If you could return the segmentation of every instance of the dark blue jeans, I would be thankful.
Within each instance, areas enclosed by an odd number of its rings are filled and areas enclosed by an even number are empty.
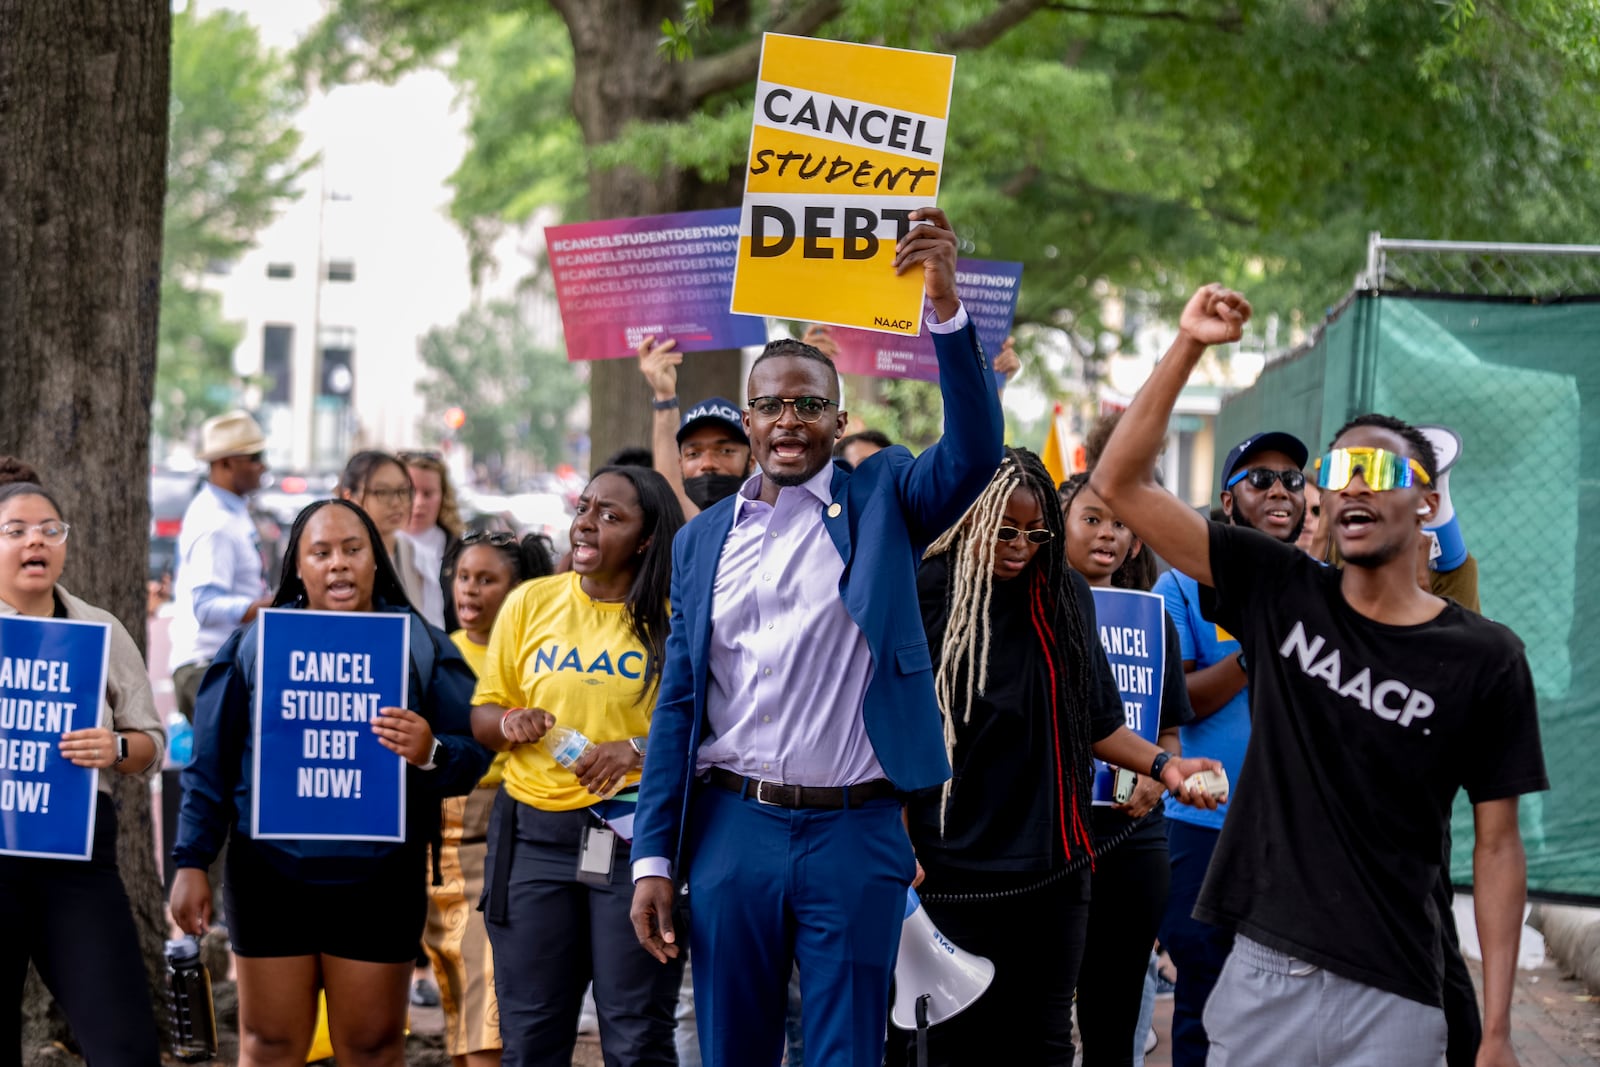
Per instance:
[[[1161,927],[1160,938],[1178,970],[1171,1031],[1173,1067],[1205,1067],[1209,1045],[1202,1018],[1202,1012],[1232,947],[1233,934],[1195,919],[1193,913],[1220,831],[1168,818],[1168,837],[1171,877],[1165,917]]]

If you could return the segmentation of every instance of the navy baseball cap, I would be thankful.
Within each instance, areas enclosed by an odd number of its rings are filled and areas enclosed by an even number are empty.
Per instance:
[[[706,425],[715,425],[727,428],[735,439],[748,446],[749,440],[743,426],[742,411],[730,401],[720,397],[710,397],[696,404],[684,414],[676,438],[680,446],[688,435]]]
[[[1289,433],[1280,431],[1266,431],[1248,437],[1230,450],[1225,460],[1221,475],[1220,484],[1225,487],[1230,478],[1242,467],[1251,455],[1265,451],[1278,451],[1289,457],[1298,469],[1304,469],[1309,456],[1308,448],[1300,439]]]

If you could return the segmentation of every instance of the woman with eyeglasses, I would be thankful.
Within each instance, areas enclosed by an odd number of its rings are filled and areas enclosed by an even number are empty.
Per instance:
[[[918,581],[925,630],[935,657],[935,682],[954,777],[940,790],[914,797],[907,808],[907,826],[925,878],[919,891],[930,918],[949,941],[996,963],[994,982],[973,1006],[930,1030],[928,1046],[930,1064],[968,1065],[992,1056],[997,1034],[1017,1062],[1068,1067],[1072,1063],[1071,1008],[1086,932],[1093,839],[1090,808],[1093,757],[1146,773],[1197,804],[1210,799],[1186,792],[1183,779],[1214,764],[1209,760],[1177,759],[1126,728],[1122,699],[1099,641],[1092,596],[1085,580],[1066,565],[1063,519],[1051,478],[1036,454],[1008,447],[996,476],[964,517],[928,548]],[[891,1063],[910,1063],[912,1040],[903,1033],[890,1037]]]
[[[440,574],[446,553],[462,535],[463,525],[459,512],[454,488],[443,460],[437,452],[403,451],[397,455],[404,464],[412,485],[411,509],[406,526],[396,534],[398,539],[409,543],[414,553],[417,569],[423,576]],[[456,622],[450,604],[451,590],[437,579],[422,582],[422,599],[417,605],[419,612],[434,625],[453,630]]]
[[[322,500],[305,507],[291,529],[282,579],[272,602],[275,609],[411,614],[406,707],[381,708],[367,729],[406,762],[404,841],[396,842],[251,837],[251,809],[255,784],[255,716],[260,670],[256,660],[259,622],[234,632],[208,669],[197,699],[194,759],[183,775],[183,798],[174,853],[178,870],[171,897],[172,919],[185,932],[203,934],[214,905],[205,872],[227,839],[224,882],[228,934],[236,957],[242,1067],[304,1062],[313,1038],[319,990],[326,992],[330,1041],[340,1064],[403,1065],[408,992],[427,912],[426,846],[437,838],[441,797],[470,792],[488,767],[488,753],[470,737],[471,672],[452,642],[413,612],[371,517],[349,500]]]
[[[674,1015],[683,963],[662,966],[640,949],[628,914],[632,903],[630,794],[604,799],[639,782],[667,635],[672,539],[683,523],[681,507],[664,477],[644,467],[606,467],[598,471],[581,494],[571,526],[572,572],[528,581],[508,594],[490,638],[472,712],[475,735],[484,745],[508,754],[490,822],[484,915],[496,962],[495,981],[506,1064],[570,1065],[583,993],[591,979],[606,1063],[655,1066],[675,1064]],[[569,770],[539,743],[556,724],[577,729],[591,745]]]
[[[476,910],[483,891],[489,817],[509,753],[497,755],[475,790],[466,796],[445,798],[441,813],[440,880],[430,888],[429,914],[423,940],[438,983],[445,1019],[445,1047],[457,1067],[489,1067],[500,1063],[499,1009],[495,994],[493,957],[484,923]],[[452,591],[453,613],[462,625],[449,636],[478,677],[483,675],[488,642],[506,596],[525,581],[553,573],[552,551],[545,537],[531,534],[519,541],[512,533],[475,531],[460,539],[445,553],[440,583]]]
[[[338,497],[354,504],[367,514],[380,534],[382,547],[393,564],[393,568],[411,605],[420,611],[425,601],[428,587],[437,583],[436,570],[424,571],[413,543],[398,536],[411,519],[414,493],[411,477],[405,464],[396,456],[382,451],[368,450],[353,454],[341,475],[338,487]],[[442,627],[442,617],[435,625]]]
[[[1083,1067],[1128,1067],[1142,1059],[1146,1031],[1139,1026],[1149,957],[1166,904],[1170,875],[1162,784],[1141,772],[1126,800],[1106,804],[1097,799],[1090,814],[1096,858],[1091,878],[1091,903],[1076,998]],[[1142,544],[1088,485],[1088,473],[1073,474],[1060,486],[1067,562],[1093,588],[1150,591],[1156,572]],[[1177,631],[1166,611],[1160,610],[1164,631],[1160,667],[1159,714],[1157,745],[1174,756],[1182,754],[1178,728],[1192,720]]]
[[[21,999],[27,965],[31,961],[64,1013],[87,1062],[154,1066],[160,1063],[157,1033],[138,936],[116,862],[117,811],[110,797],[111,779],[102,772],[94,819],[92,853],[86,861],[0,855],[0,909],[13,920],[0,948],[5,1008],[0,1009],[0,1060],[21,1063]],[[66,559],[69,528],[52,496],[35,482],[19,481],[0,486],[0,615],[80,620],[104,624],[111,630],[104,705],[97,712],[83,708],[44,759],[64,759],[79,767],[147,777],[159,769],[165,741],[142,656],[125,628],[113,615],[80,599],[58,584]]]

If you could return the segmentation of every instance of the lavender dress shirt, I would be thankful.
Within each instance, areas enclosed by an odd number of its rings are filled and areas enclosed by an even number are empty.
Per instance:
[[[845,564],[822,519],[831,503],[831,462],[804,484],[780,489],[775,506],[758,500],[764,475],[758,472],[742,486],[733,524],[723,547],[713,588],[707,714],[712,733],[698,751],[697,769],[702,774],[714,765],[748,777],[809,786],[842,786],[885,777],[866,733],[862,709],[873,666],[867,640],[847,611],[838,589]]]

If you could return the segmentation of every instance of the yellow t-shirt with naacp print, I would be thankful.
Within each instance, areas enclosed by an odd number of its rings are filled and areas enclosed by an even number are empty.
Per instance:
[[[510,592],[495,623],[473,704],[536,708],[552,713],[558,723],[575,728],[597,744],[647,735],[657,688],[640,689],[648,654],[632,631],[623,603],[595,603],[581,590],[576,572],[527,581]],[[539,745],[514,745],[504,769],[504,787],[514,799],[548,811],[575,810],[594,804],[600,799],[586,790],[571,771],[558,765]],[[636,771],[627,777],[627,784],[636,784],[641,776]]]
[[[450,635],[452,641],[459,650],[476,677],[482,677],[487,653],[487,646],[477,644],[470,639],[464,629],[459,629]],[[509,758],[509,752],[496,753],[488,770],[479,783],[479,787],[496,787],[502,782],[504,766]]]

